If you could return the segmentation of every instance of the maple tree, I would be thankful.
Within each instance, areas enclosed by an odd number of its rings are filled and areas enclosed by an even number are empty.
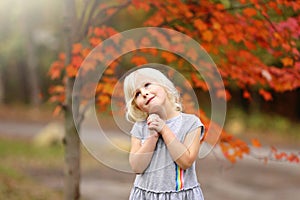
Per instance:
[[[97,69],[97,65],[103,61],[108,66],[99,82],[84,86],[81,91],[91,91],[90,88],[95,88],[95,94],[85,94],[88,96],[95,95],[97,106],[101,112],[109,106],[114,87],[117,82],[121,72],[129,69],[122,69],[122,63],[130,63],[134,66],[142,65],[159,58],[159,61],[175,68],[180,72],[184,72],[192,87],[200,89],[207,92],[212,85],[206,82],[186,60],[181,57],[180,53],[185,53],[191,61],[199,64],[201,59],[193,48],[187,48],[183,40],[175,41],[171,30],[168,35],[151,29],[148,33],[156,39],[147,37],[131,38],[114,37],[114,42],[107,46],[104,52],[92,52],[97,46],[107,39],[115,36],[121,31],[111,20],[124,12],[130,16],[139,14],[143,21],[140,27],[158,27],[176,31],[186,35],[199,42],[214,60],[222,77],[226,92],[218,90],[218,83],[213,83],[217,89],[215,95],[226,100],[230,100],[229,85],[234,84],[243,90],[243,97],[250,100],[252,96],[251,87],[259,88],[258,93],[267,101],[272,100],[271,92],[283,92],[293,90],[300,87],[300,55],[299,51],[300,21],[300,5],[295,1],[284,0],[272,1],[245,0],[227,1],[165,0],[166,1],[132,0],[130,1],[114,1],[108,2],[87,1],[82,5],[77,5],[81,10],[81,15],[76,17],[77,21],[70,52],[71,57],[67,62],[65,53],[59,54],[58,59],[53,62],[49,71],[49,76],[53,79],[63,80],[60,84],[54,85],[50,88],[51,102],[57,102],[56,113],[64,108],[66,99],[65,77],[74,79],[79,76],[85,76]],[[251,145],[222,130],[219,144],[226,158],[233,162],[247,154],[251,154],[251,147],[259,148],[261,145],[257,139],[253,139]],[[293,153],[280,152],[273,146],[269,155],[259,158],[266,160],[286,160],[290,162],[299,162],[299,154]],[[210,125],[217,130],[221,129],[200,109],[200,117],[207,127]],[[171,45],[172,52],[155,48],[154,44],[161,45]],[[214,136],[207,135],[206,139],[208,143],[215,140]],[[210,68],[208,63],[200,63],[205,67]],[[82,100],[82,104],[87,106],[89,102]],[[112,60],[106,57],[117,58]]]
[[[292,16],[277,22],[272,21],[269,13],[274,12],[281,16],[286,8],[298,13],[300,6],[294,1],[283,1],[263,3],[256,1],[242,1],[236,2],[236,7],[225,8],[224,4],[208,2],[197,3],[193,1],[170,1],[163,2],[141,1],[134,0],[132,4],[122,5],[122,9],[128,9],[128,12],[133,12],[137,9],[142,9],[146,12],[152,10],[156,11],[144,21],[144,26],[151,26],[171,28],[182,32],[191,37],[196,38],[209,54],[214,57],[225,84],[233,80],[240,88],[244,89],[244,97],[250,99],[251,95],[247,88],[251,86],[260,86],[259,93],[267,101],[271,100],[272,96],[268,89],[272,89],[277,92],[281,92],[295,89],[300,86],[300,72],[299,52],[296,45],[299,38],[299,24],[300,16]],[[90,26],[86,38],[90,44],[83,44],[79,41],[73,45],[71,62],[65,66],[65,56],[60,54],[59,59],[52,64],[49,74],[52,79],[61,79],[63,71],[67,77],[75,77],[79,68],[92,49],[105,40],[119,32],[114,28],[104,24],[100,26]],[[154,49],[144,49],[142,54],[138,51],[131,57],[131,62],[136,65],[141,65],[148,62],[145,53],[155,55],[159,54],[167,63],[182,62],[181,58],[169,52],[162,51],[160,52]],[[104,109],[109,103],[109,98],[112,94],[114,85],[118,79],[104,79],[97,89],[98,102]],[[53,94],[50,101],[64,102],[64,85],[56,85],[49,90]],[[280,62],[279,66],[269,65],[255,53],[255,50],[263,50]],[[102,12],[106,13],[107,18],[117,13],[118,5],[109,6],[104,3],[96,6]],[[202,79],[191,73],[191,80],[194,87],[200,87],[207,92],[207,86]],[[112,77],[119,61],[119,59],[106,70],[105,75]],[[90,69],[94,69],[96,64],[95,59],[88,65]],[[132,45],[139,46],[130,40],[126,41],[128,46]],[[166,38],[162,35],[158,37],[161,41]],[[146,42],[147,38],[142,38],[141,42]],[[116,51],[111,47],[112,54]],[[230,99],[229,92],[226,98]],[[101,54],[97,59],[101,60]]]

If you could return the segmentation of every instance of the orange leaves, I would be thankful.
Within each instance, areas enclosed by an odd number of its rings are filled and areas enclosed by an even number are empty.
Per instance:
[[[243,98],[251,100],[249,99],[251,99],[251,95],[248,91],[244,90],[246,91],[243,91]]]
[[[58,116],[61,112],[62,110],[62,106],[56,106],[54,109],[53,113],[52,113],[54,117]]]
[[[109,67],[106,71],[105,74],[100,81],[96,87],[96,103],[100,111],[103,111],[108,109],[110,107],[108,106],[111,102],[111,97],[115,88],[115,86],[118,80],[110,75],[109,75],[112,71],[113,69]]]
[[[99,95],[97,99],[97,103],[99,107],[100,106],[102,109],[100,110],[104,110],[105,107],[110,104],[110,100],[111,100],[109,96],[107,95]]]
[[[72,65],[68,65],[66,68],[66,73],[68,77],[76,77],[77,71],[78,71],[77,68]]]
[[[261,89],[259,90],[259,94],[263,97],[265,101],[271,101],[273,99],[271,93],[266,91],[267,90]]]
[[[216,95],[217,97],[225,100],[228,101],[231,99],[231,96],[229,91],[225,89],[225,90],[218,89],[216,93]]]
[[[256,48],[256,44],[247,40],[243,40],[243,42],[247,49],[248,48],[250,50],[255,50]]]
[[[134,56],[131,58],[131,62],[134,63],[134,64],[140,66],[138,65],[142,65],[148,63],[148,62],[144,56],[136,56],[138,55]]]
[[[270,159],[274,159],[280,161],[287,161],[293,163],[300,163],[300,151],[298,154],[291,152],[286,152],[278,151],[275,147],[271,147],[271,154],[269,158]]]
[[[92,33],[90,37],[93,37],[101,39],[105,39],[117,33],[113,28],[105,26],[100,26],[102,27],[95,27],[91,29],[91,31]]]
[[[293,9],[300,9],[293,1],[279,1],[275,2],[269,1],[264,6],[259,4],[255,1],[251,1],[251,8],[246,0],[239,1],[246,4],[239,9],[234,11],[221,4],[214,4],[215,1],[201,1],[201,6],[197,5],[197,1],[151,1],[133,0],[130,4],[131,10],[126,10],[127,13],[137,8],[146,21],[141,22],[142,18],[135,21],[134,23],[140,22],[144,25],[174,29],[183,33],[198,41],[213,57],[222,74],[224,81],[228,83],[235,82],[237,86],[244,90],[243,97],[247,99],[251,99],[252,86],[268,89],[258,89],[259,94],[267,101],[272,100],[271,91],[286,91],[300,87],[299,75],[300,71],[299,54],[297,47],[299,35],[299,17],[291,17],[283,23],[279,22],[289,16],[276,18],[276,23],[267,15],[271,11],[278,14],[283,12],[285,7]],[[56,61],[52,63],[49,73],[51,79],[61,79],[65,76],[76,77],[79,68],[84,64],[85,72],[91,72],[98,61],[104,60],[108,57],[113,57],[121,49],[115,49],[113,45],[106,48],[104,52],[95,52],[90,60],[86,59],[94,47],[118,31],[106,26],[90,27],[88,36],[84,40],[72,46],[72,57],[70,63],[65,63],[64,54]],[[140,45],[152,47],[155,43],[159,46],[168,47],[174,52],[187,55],[188,60],[198,63],[201,58],[196,50],[192,48],[183,41],[178,41],[175,36],[171,36],[160,31],[151,29],[150,36],[146,35],[142,37],[126,39],[119,37],[114,38],[113,43],[120,45],[122,51],[131,51],[138,49]],[[140,50],[141,54],[133,54],[130,61],[135,65],[142,65],[148,63],[151,58],[167,63],[172,63],[182,70],[186,70],[185,62],[174,53],[150,48]],[[221,141],[221,146],[225,156],[233,162],[250,152],[247,144],[229,135],[223,134]],[[96,92],[98,105],[103,108],[110,103],[110,96],[114,87],[114,78],[116,66],[108,69],[104,72],[104,78],[98,86]],[[51,101],[64,102],[64,86],[52,88]],[[191,78],[194,86],[208,92],[209,86],[201,78],[192,73]],[[229,90],[220,90],[216,87],[215,94],[219,97],[230,99]],[[283,158],[296,161],[296,156],[288,154],[274,153],[276,158]],[[101,10],[106,9],[108,15],[113,15],[118,10],[102,6]],[[283,68],[267,66],[270,62],[282,63]],[[259,147],[262,145],[254,138],[251,142],[254,147]],[[119,62],[112,65],[119,66]],[[127,17],[123,13],[122,17]],[[151,37],[155,38],[153,42]],[[81,72],[80,76],[85,74]]]
[[[85,60],[82,66],[82,74],[83,72],[82,76],[83,75],[87,72],[95,69],[97,64],[97,60],[96,59],[89,58],[85,59]]]
[[[211,42],[213,39],[213,35],[212,31],[208,30],[207,30],[203,32],[202,35],[203,40],[207,42]]]
[[[132,39],[127,39],[124,43],[122,50],[122,51],[127,52],[131,51],[136,49],[136,45],[134,40]]]
[[[270,151],[264,155],[260,152],[259,155],[255,153],[254,149],[250,148],[248,144],[241,140],[225,132],[222,132],[221,138],[219,144],[224,156],[231,162],[234,163],[238,160],[236,159],[242,159],[244,155],[247,155],[252,156],[257,159],[266,162],[269,160],[278,161],[286,161],[292,163],[300,163],[300,152],[297,153],[293,152],[280,151],[276,148],[272,146],[271,148],[270,146]],[[254,138],[252,140],[251,138],[251,143],[252,147],[257,148],[262,148],[262,145],[258,139]]]
[[[213,29],[218,30],[222,29],[221,28],[221,27],[220,23],[216,22],[213,22]]]
[[[145,26],[152,26],[154,27],[159,26],[164,22],[164,18],[158,13],[156,13],[153,15],[145,22],[144,23]]]
[[[136,0],[132,0],[131,2],[133,6],[134,5],[137,9],[142,9],[146,11],[149,11],[150,10],[150,6],[149,2],[145,1]]]
[[[206,23],[204,23],[201,19],[197,19],[193,21],[195,28],[196,28],[201,32],[205,30],[207,30],[208,27]]]
[[[286,58],[282,58],[281,61],[284,67],[286,67],[291,66],[289,67],[293,66],[294,62],[292,58],[288,57],[284,57]]]
[[[84,59],[81,55],[73,55],[71,59],[71,63],[74,67],[75,68],[79,68],[81,65]]]
[[[61,85],[56,85],[58,86],[54,86],[50,87],[49,92],[51,96],[49,100],[49,101],[53,103],[55,102],[61,104],[63,104],[65,100],[65,87]]]
[[[50,67],[50,68],[48,73],[51,79],[56,79],[60,78],[62,70],[64,66],[64,63],[61,61],[54,61]]]
[[[257,13],[256,9],[254,8],[252,8],[248,7],[250,8],[246,8],[243,10],[243,14],[247,17],[252,17],[256,15]]]
[[[293,162],[298,163],[300,162],[300,157],[299,159],[300,156],[296,154],[292,153],[291,153],[287,156],[287,160],[292,163],[295,163]]]
[[[96,37],[91,37],[89,40],[90,44],[94,47],[95,47],[101,43],[102,41],[100,38]]]
[[[259,148],[262,147],[262,146],[259,140],[255,138],[254,137],[251,141],[253,147]]]
[[[170,46],[169,38],[167,38],[167,36],[161,32],[157,30],[153,29],[150,29],[149,32],[154,39],[155,37],[157,41],[161,46],[166,47]]]
[[[221,136],[220,146],[224,156],[225,156],[230,162],[235,163],[239,157],[240,160],[245,154],[249,154],[250,153],[250,149],[247,143],[239,139],[238,139],[231,135],[223,132],[223,133]]]
[[[66,90],[65,89],[63,86],[59,85],[58,86],[54,86],[50,87],[49,92],[52,93],[59,93],[57,94],[62,93]]]
[[[236,32],[233,36],[232,34],[231,38],[232,40],[238,43],[239,42],[243,41],[244,37],[244,36],[241,32],[237,31]]]
[[[74,44],[73,43],[72,54],[79,54],[81,52],[82,48],[82,44],[78,43]]]
[[[151,44],[151,42],[148,37],[143,37],[141,40],[142,47],[143,46],[147,46]]]
[[[76,43],[72,45],[72,55],[70,63],[65,64],[65,59],[63,55],[60,56],[59,60],[53,63],[51,69],[49,70],[49,74],[52,79],[60,78],[63,70],[65,70],[65,74],[69,77],[75,77],[78,75],[77,73],[80,67],[84,67],[83,68],[82,74],[85,74],[87,71],[92,70],[96,67],[97,61],[101,61],[104,57],[103,53],[99,52],[94,52],[88,60],[86,59],[90,54],[92,48],[100,44],[105,38],[110,36],[116,33],[116,31],[109,27],[104,26],[102,27],[91,28],[90,31],[88,40],[90,46],[86,47],[83,44],[85,43]],[[112,47],[108,47],[106,53],[107,54],[115,55],[116,50]],[[128,47],[128,48],[132,47],[132,42],[131,44],[128,40],[125,44],[125,48]]]
[[[96,37],[100,37],[104,35],[105,35],[105,33],[104,29],[103,29],[99,27],[95,27],[93,31],[93,33]]]
[[[177,57],[172,53],[164,51],[164,52],[161,53],[162,58],[163,58],[169,63],[170,63],[177,60]]]
[[[205,91],[208,91],[208,87],[204,80],[199,79],[196,74],[197,73],[191,73],[191,79],[195,88],[200,88]]]
[[[60,78],[61,74],[62,69],[63,71],[65,59],[65,54],[61,53],[58,56],[58,60],[53,62],[50,67],[48,74],[49,75],[51,79],[56,79]]]
[[[187,51],[186,55],[187,53],[187,58],[188,56],[191,60],[192,58],[192,61],[196,61],[198,59],[198,55],[196,51],[192,48],[191,48]]]
[[[65,100],[65,77],[75,77],[79,75],[78,71],[81,66],[82,70],[80,76],[84,76],[85,75],[96,67],[98,62],[105,58],[102,52],[93,51],[93,54],[90,56],[91,51],[93,47],[97,46],[102,40],[116,33],[112,28],[103,26],[105,27],[90,28],[89,37],[87,38],[89,43],[76,43],[72,45],[71,55],[70,59],[70,63],[65,63],[66,59],[64,54],[60,54],[57,61],[53,62],[49,71],[49,76],[53,79],[61,79],[60,85],[54,86],[49,89],[50,96],[52,97],[48,100],[52,102],[58,103],[58,105],[55,109],[54,113],[56,114],[61,111]],[[103,80],[101,84],[101,90],[97,90],[101,95],[97,94],[101,100],[101,106],[103,107],[107,106],[107,105],[110,100],[110,96],[113,90],[113,85],[117,81],[112,77],[111,77],[114,73],[115,67],[110,66],[110,67],[103,75]],[[88,101],[85,100],[89,98],[93,95],[95,95],[89,84],[96,84],[94,83],[85,83],[88,85],[83,85],[80,92],[81,92],[82,98],[80,103],[83,105]],[[106,54],[114,55],[116,50],[112,47],[106,49]]]

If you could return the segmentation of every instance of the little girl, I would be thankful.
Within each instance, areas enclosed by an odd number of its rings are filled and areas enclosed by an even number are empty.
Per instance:
[[[199,118],[194,115],[182,113],[179,93],[172,82],[161,72],[152,68],[140,68],[127,75],[124,81],[124,89],[127,112],[127,119],[135,123],[131,131],[131,147],[129,161],[133,171],[137,174],[129,199],[132,200],[203,200],[204,198],[196,176],[195,165],[195,161],[197,157],[204,131],[204,127]]]

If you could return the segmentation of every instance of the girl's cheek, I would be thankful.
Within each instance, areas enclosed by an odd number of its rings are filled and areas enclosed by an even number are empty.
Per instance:
[[[139,109],[141,109],[141,104],[138,100],[136,103],[136,104]]]
[[[144,112],[146,112],[148,111],[144,109],[143,106],[137,103],[136,102],[136,107],[140,110]]]

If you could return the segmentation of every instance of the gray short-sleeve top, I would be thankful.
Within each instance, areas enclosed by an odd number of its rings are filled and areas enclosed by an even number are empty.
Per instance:
[[[190,189],[198,186],[199,185],[196,174],[195,167],[195,163],[189,168],[185,170],[181,169],[172,159],[171,155],[169,153],[166,145],[161,137],[159,137],[155,150],[153,154],[152,159],[149,165],[143,174],[138,174],[135,179],[134,186],[144,190],[161,193],[162,192],[173,192]],[[176,136],[179,141],[183,142],[186,135],[194,130],[199,127],[201,127],[201,138],[194,138],[200,141],[204,134],[204,127],[202,123],[199,118],[192,114],[180,113],[180,115],[166,121],[166,125],[171,129]],[[142,142],[148,138],[150,134],[147,126],[146,122],[136,122],[131,130],[131,134]]]

